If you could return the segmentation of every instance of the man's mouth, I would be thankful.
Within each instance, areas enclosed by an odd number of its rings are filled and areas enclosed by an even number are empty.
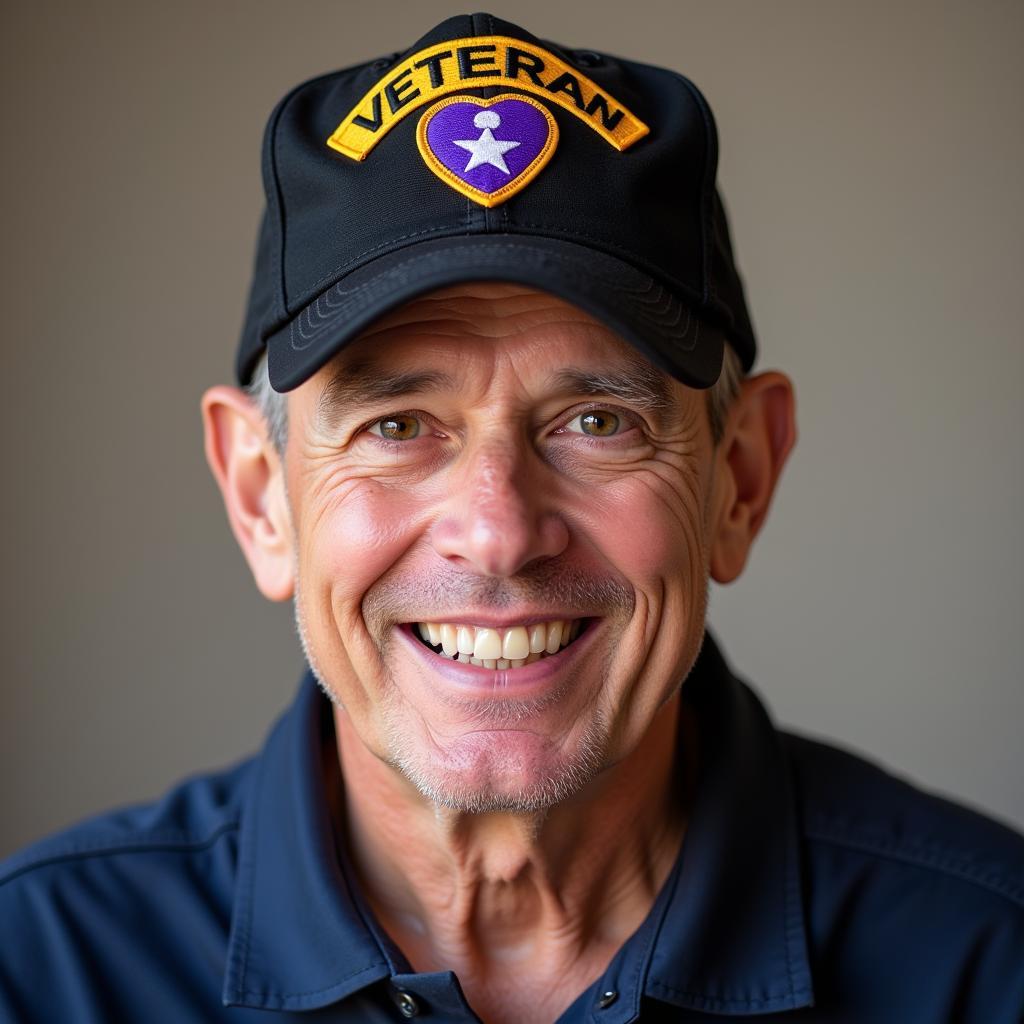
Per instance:
[[[565,619],[501,628],[448,623],[420,622],[414,624],[413,633],[436,654],[445,658],[489,669],[503,670],[520,668],[552,655],[575,640],[586,623],[586,619]]]

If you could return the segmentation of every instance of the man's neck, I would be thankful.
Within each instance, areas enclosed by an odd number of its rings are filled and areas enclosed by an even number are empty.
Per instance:
[[[344,710],[335,709],[338,754],[344,779],[343,822],[349,851],[370,906],[417,971],[455,970],[471,1004],[488,1022],[553,1019],[601,974],[616,951],[642,923],[676,860],[682,841],[693,754],[688,716],[680,720],[678,696],[661,709],[645,738],[627,758],[605,771],[573,798],[542,813],[465,814],[443,809],[425,800],[397,772],[370,753],[352,730]]]

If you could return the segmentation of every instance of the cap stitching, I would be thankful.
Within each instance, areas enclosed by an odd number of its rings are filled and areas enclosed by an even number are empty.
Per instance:
[[[323,276],[310,286],[310,290],[318,290],[330,282],[337,283],[333,279],[364,257],[399,242],[418,237],[445,232],[449,232],[458,225],[452,225],[425,229],[401,235],[362,251]],[[471,226],[472,202],[466,199],[466,215],[465,226],[468,230]]]
[[[561,234],[598,243],[610,250],[641,264],[643,271],[660,280],[667,280],[667,284],[689,295],[693,294],[692,288],[675,278],[664,275],[663,271],[648,269],[653,267],[644,257],[607,239],[584,232],[573,231],[562,226],[531,222],[519,222],[517,226],[549,231],[557,231]],[[414,238],[451,232],[451,227],[446,226],[426,229],[401,235],[359,253],[323,276],[310,286],[309,290],[316,291],[347,270],[352,264],[373,253],[402,241]],[[472,211],[467,209],[467,227],[470,227],[469,220]],[[315,300],[311,299],[302,305],[304,309]],[[461,237],[453,233],[452,237]],[[272,329],[268,334],[276,333]]]
[[[655,268],[653,264],[644,256],[601,236],[593,235],[585,232],[575,231],[559,225],[555,225],[525,221],[518,222],[518,226],[550,231],[556,231],[561,234],[584,239],[601,244],[608,249],[639,263],[642,268],[653,277],[660,280],[666,280],[671,285],[685,292],[692,292],[692,288],[673,276],[666,274],[663,270]]]
[[[663,300],[667,297],[670,305],[673,295],[665,285],[649,277],[643,288],[631,288],[616,282],[617,290],[633,294],[638,303],[654,307],[663,305]],[[343,288],[344,280],[340,280],[324,291],[297,313],[294,319],[299,320],[305,315],[308,319],[314,310],[324,302],[328,308],[344,304],[330,302],[330,292]],[[392,276],[412,264],[426,260],[439,260],[443,254],[436,251],[425,253],[414,253],[388,269],[382,276]],[[489,242],[476,247],[476,256],[484,251],[515,250],[525,247],[517,242]],[[380,275],[348,289],[348,294],[354,294],[379,282]],[[566,254],[557,252],[540,253],[544,259],[553,259],[565,262],[568,258]],[[637,311],[657,320],[657,310],[640,310]],[[656,287],[658,295],[646,300],[643,293],[650,293]],[[610,259],[614,258],[607,254],[595,253]],[[607,275],[607,280],[612,280],[616,275]],[[674,318],[678,323],[678,313]],[[638,273],[642,272],[633,268]]]
[[[279,315],[288,313],[286,293],[283,270],[284,226],[283,198],[277,169],[276,148],[276,135],[282,111],[288,97],[277,107],[268,130],[268,141],[266,153],[267,169],[272,191],[268,188],[268,212],[272,232],[276,229],[277,237],[271,247],[271,262],[274,284],[274,305]]]
[[[706,131],[706,145],[704,173],[701,189],[701,216],[700,220],[701,240],[703,298],[705,302],[710,299],[714,290],[711,269],[709,227],[713,215],[710,198],[713,191],[717,167],[717,133],[713,118],[703,96],[693,83],[686,77],[673,72],[674,76],[681,82],[690,94],[700,112]]]
[[[394,276],[412,264],[429,260],[440,260],[443,254],[435,251],[424,253],[415,253],[406,257],[402,261],[387,269],[384,273],[348,289],[348,294],[354,294],[378,283],[383,277]],[[342,288],[344,281],[340,280],[320,294],[303,308],[293,319],[300,320],[304,314],[308,318],[314,309],[324,302],[329,309],[332,305],[344,305],[330,302],[330,292]],[[650,292],[652,287],[658,287],[658,296],[649,300],[646,304],[653,305],[660,304],[664,295],[668,295],[670,302],[672,295],[664,285],[652,279],[643,289],[632,289],[619,284],[618,290],[634,293],[639,303],[644,301],[639,293]],[[479,256],[484,251],[517,250],[525,248],[517,242],[489,242],[476,247],[475,255]],[[565,262],[568,258],[565,254],[556,252],[541,253],[544,259],[553,259]]]
[[[341,287],[342,282],[338,282],[310,303],[292,319],[289,328],[291,347],[296,351],[301,351],[313,344],[318,334],[334,325],[339,314],[325,314],[320,309],[321,304],[343,310],[347,302],[331,303],[330,292]],[[671,323],[659,319],[654,313],[641,308],[645,301],[643,294],[655,286],[660,294],[648,304],[659,304],[663,295],[667,295],[671,304],[673,295],[663,284],[653,279],[643,290],[616,285],[618,290],[630,295],[637,304],[636,313],[662,330],[672,329],[677,339],[688,335],[694,322],[699,323],[685,303],[679,302],[680,307]],[[385,278],[401,275],[411,264],[441,259],[441,253],[431,252],[409,256],[377,277],[372,278],[348,290],[348,295],[353,296],[367,288],[378,287]],[[516,250],[522,247],[517,243],[495,243],[479,246],[475,255],[480,259],[482,251]],[[567,263],[568,257],[561,253],[545,253],[545,258]],[[687,325],[681,332],[677,330],[683,311],[687,315]],[[699,338],[699,325],[687,349],[693,350]],[[302,328],[303,317],[308,323],[308,332]],[[305,344],[296,344],[296,332]],[[315,311],[319,322],[312,320]],[[609,281],[615,277],[605,275]]]
[[[347,70],[334,71],[313,77],[297,85],[282,98],[273,112],[266,130],[266,153],[270,182],[273,187],[274,201],[271,205],[270,189],[267,189],[268,207],[273,207],[274,217],[279,234],[278,243],[272,250],[273,269],[278,291],[277,298],[280,311],[286,316],[290,314],[284,275],[285,215],[284,202],[277,165],[277,137],[281,119],[286,109],[297,95],[303,90],[320,82],[340,77],[347,73]]]
[[[507,204],[502,204],[500,211],[495,211],[499,215],[501,222],[501,228],[507,231],[510,223],[510,216]],[[490,34],[495,36],[499,34],[495,26],[493,15],[488,14],[488,18],[490,27]]]

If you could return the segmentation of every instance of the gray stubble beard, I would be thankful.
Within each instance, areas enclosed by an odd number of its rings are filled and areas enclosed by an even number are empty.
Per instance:
[[[398,687],[389,671],[387,704],[383,712],[387,753],[381,760],[411,783],[421,796],[439,809],[467,814],[504,813],[539,814],[579,793],[606,767],[604,762],[609,738],[606,717],[599,711],[586,728],[578,743],[577,752],[565,760],[552,775],[520,790],[506,793],[476,791],[464,786],[446,784],[431,770],[423,751],[414,748],[401,724]],[[293,607],[296,628],[303,654],[319,687],[334,706],[344,711],[344,704],[339,693],[331,685],[313,655],[301,610],[300,587],[297,576]],[[541,702],[506,702],[501,716],[509,723],[526,718]],[[382,651],[382,663],[386,666],[386,651]]]

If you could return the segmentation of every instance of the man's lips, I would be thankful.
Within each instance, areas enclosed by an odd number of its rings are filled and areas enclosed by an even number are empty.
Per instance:
[[[409,624],[432,622],[438,623],[447,622],[459,625],[468,625],[498,629],[507,629],[519,625],[529,626],[535,623],[583,619],[589,615],[586,611],[564,609],[554,610],[533,610],[525,607],[520,609],[512,609],[501,614],[485,610],[435,614],[425,617],[409,620]]]
[[[555,678],[567,670],[585,653],[597,629],[597,620],[591,619],[571,620],[571,624],[576,624],[575,637],[552,653],[543,652],[523,659],[524,663],[517,667],[498,667],[496,658],[493,666],[471,663],[468,656],[445,656],[442,650],[435,650],[420,638],[418,624],[407,624],[397,627],[396,631],[411,654],[430,671],[437,674],[464,691],[476,691],[485,696],[498,696],[507,693],[522,697],[527,690],[547,689]]]
[[[445,621],[418,622],[415,627],[416,633],[436,654],[492,669],[519,668],[542,657],[556,654],[561,648],[569,645],[577,636],[585,620],[577,618],[556,618],[550,620],[505,626],[501,628]]]

